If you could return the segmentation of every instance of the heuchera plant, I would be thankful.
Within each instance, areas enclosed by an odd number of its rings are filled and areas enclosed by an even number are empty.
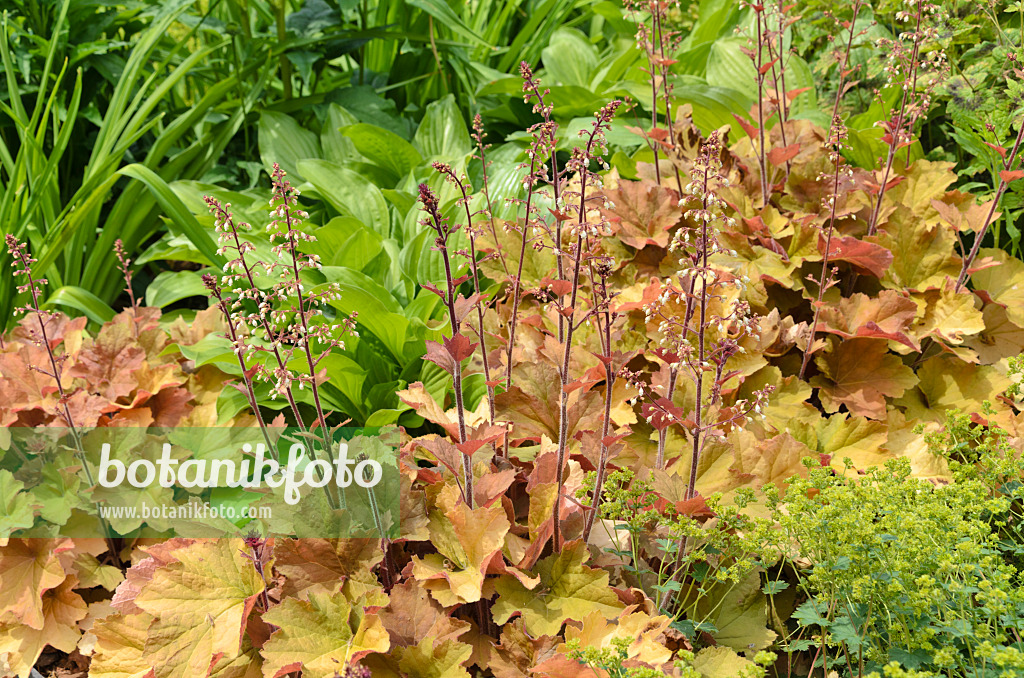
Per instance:
[[[1014,378],[1010,358],[1024,351],[1024,264],[982,244],[1008,186],[1024,176],[1018,166],[1021,136],[994,144],[1006,164],[986,203],[956,188],[953,166],[904,152],[928,108],[927,87],[943,63],[925,48],[934,11],[915,3],[912,30],[891,47],[899,106],[883,129],[886,157],[875,167],[857,167],[844,144],[845,109],[859,1],[846,21],[836,63],[839,86],[826,129],[787,113],[785,32],[789,8],[753,5],[752,57],[760,99],[738,129],[699,130],[687,106],[674,106],[667,75],[674,38],[663,2],[635,5],[655,99],[647,148],[623,169],[604,167],[604,139],[621,103],[601,107],[561,157],[551,95],[529,63],[522,66],[524,100],[535,108],[513,217],[503,220],[490,213],[496,197],[444,163],[434,167],[457,195],[446,205],[426,181],[417,190],[424,223],[444,264],[444,282],[428,288],[444,302],[427,356],[451,377],[441,401],[416,382],[400,395],[429,424],[402,440],[402,537],[391,540],[191,540],[115,545],[130,569],[96,567],[107,545],[11,538],[0,550],[0,654],[20,675],[27,675],[46,641],[70,653],[83,635],[95,676],[302,675],[463,676],[479,669],[503,676],[650,675],[655,672],[710,676],[761,675],[782,651],[776,670],[810,675],[842,665],[858,676],[897,657],[971,676],[973,641],[938,647],[932,632],[941,625],[964,631],[1005,619],[1017,565],[980,551],[1019,536],[1018,469],[1003,446],[965,438],[978,428],[1002,431],[1015,452],[1022,436],[1020,399],[1004,395]],[[209,202],[232,262],[222,279],[207,279],[214,303],[201,322],[229,335],[251,405],[257,388],[276,388],[298,426],[323,439],[334,422],[317,397],[319,360],[352,325],[317,313],[331,291],[303,247],[301,199],[275,169],[272,236],[278,261],[258,263],[228,206]],[[32,343],[26,324],[3,339],[3,387],[19,395],[0,411],[6,422],[55,421],[62,404],[50,368],[46,387],[25,387],[39,372],[5,369],[67,355],[60,374],[107,384],[115,361],[78,358],[95,344],[140,351],[179,378],[188,362],[135,347],[133,333],[163,332],[141,307],[104,327],[90,345],[82,326],[56,319],[45,349]],[[115,420],[145,389],[113,379],[97,420]],[[24,490],[0,471],[8,513],[45,522]],[[954,555],[939,578],[913,564],[932,536]],[[997,645],[981,649],[1013,668],[1013,635],[999,631]],[[816,531],[838,523],[863,540],[816,540]],[[72,380],[66,405],[89,401],[97,394]],[[465,384],[480,373],[488,391],[474,403]],[[980,573],[992,586],[966,596],[960,587]],[[477,154],[486,169],[484,131],[477,125]],[[889,630],[879,609],[908,623]],[[973,412],[969,421],[948,418],[955,407]]]

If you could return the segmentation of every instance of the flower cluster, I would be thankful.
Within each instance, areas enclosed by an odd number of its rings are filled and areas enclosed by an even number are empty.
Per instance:
[[[716,231],[733,227],[734,221],[716,190],[729,184],[722,172],[722,140],[715,130],[701,147],[680,203],[691,206],[683,215],[687,223],[674,234],[669,250],[678,254],[680,265],[674,281],[665,284],[657,300],[644,307],[647,322],[659,319],[660,348],[654,352],[665,365],[669,375],[665,385],[659,388],[643,383],[639,374],[626,374],[646,402],[643,411],[660,433],[657,467],[663,467],[665,462],[665,427],[689,421],[693,443],[689,495],[695,491],[697,461],[707,440],[724,435],[724,430],[754,413],[759,415],[771,392],[770,387],[757,391],[752,401],[740,400],[727,412],[719,414],[722,387],[735,374],[728,370],[729,359],[745,350],[741,343],[746,337],[757,341],[759,318],[751,314],[749,304],[741,298],[748,281],[712,263],[711,257],[720,253],[736,256],[720,245]],[[694,384],[697,401],[693,413],[684,412],[673,404],[678,374],[687,374]]]
[[[15,270],[13,274],[15,277],[24,276],[25,282],[17,286],[18,294],[31,293],[32,305],[14,308],[15,315],[27,313],[39,313],[42,320],[49,319],[54,314],[39,309],[38,297],[44,287],[48,282],[46,278],[37,278],[33,276],[32,265],[38,261],[29,254],[27,244],[21,242],[12,234],[7,234],[4,239],[9,253],[13,258],[12,266]]]
[[[237,329],[233,347],[236,352],[245,351],[248,358],[258,353],[272,353],[275,365],[261,359],[254,364],[256,377],[272,384],[272,398],[282,395],[288,396],[293,383],[301,390],[307,387],[315,388],[317,377],[315,367],[333,347],[344,348],[343,335],[355,332],[355,315],[327,321],[325,312],[330,302],[340,298],[340,289],[336,284],[328,283],[316,289],[307,289],[303,272],[309,270],[318,271],[321,267],[319,256],[301,252],[300,243],[315,242],[315,236],[301,230],[302,221],[309,215],[298,207],[298,192],[285,177],[285,172],[275,163],[272,176],[271,220],[266,228],[277,261],[264,262],[247,255],[255,252],[255,246],[240,234],[251,231],[249,224],[235,220],[229,204],[222,205],[216,198],[207,195],[205,199],[214,217],[220,245],[218,253],[232,257],[225,266],[219,285],[233,293],[231,298],[216,296],[230,312],[230,321]],[[297,349],[308,354],[308,371],[300,372],[287,367]],[[264,277],[277,278],[272,284],[259,285]]]

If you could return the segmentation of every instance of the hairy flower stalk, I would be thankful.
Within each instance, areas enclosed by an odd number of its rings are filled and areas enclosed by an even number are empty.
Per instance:
[[[497,229],[494,218],[493,207],[489,187],[488,173],[487,171],[490,164],[486,156],[486,150],[490,148],[490,144],[484,144],[484,129],[481,114],[476,114],[472,122],[473,132],[472,136],[477,148],[477,153],[474,157],[480,160],[482,171],[482,191],[487,207],[487,215],[491,233],[495,243],[497,256],[502,265],[505,275],[509,276],[509,271],[506,258],[497,235]]]
[[[133,274],[130,267],[131,263],[131,259],[127,257],[124,248],[122,239],[118,238],[114,244],[114,249],[115,255],[118,261],[118,268],[126,284],[124,290],[129,296],[131,310],[133,318],[132,328],[134,337],[138,339],[138,310],[140,305],[134,293],[132,282],[133,278]]]
[[[508,344],[506,350],[506,388],[510,388],[512,379],[513,354],[517,329],[519,308],[522,296],[521,281],[528,243],[531,237],[534,208],[533,201],[537,188],[546,176],[546,156],[551,155],[554,191],[558,191],[557,166],[554,152],[556,124],[550,121],[551,106],[545,104],[543,98],[548,92],[539,90],[539,82],[526,62],[521,62],[521,72],[523,79],[524,102],[529,103],[535,96],[534,112],[544,115],[544,121],[531,126],[528,131],[534,137],[527,155],[530,159],[529,172],[523,180],[526,189],[525,210],[517,269],[512,281],[512,307],[509,322]],[[560,280],[562,276],[561,256],[556,256]],[[557,238],[561,237],[561,223],[556,228]],[[559,336],[562,337],[562,322],[559,318]]]
[[[612,271],[612,261],[606,259],[591,263],[591,282],[595,290],[594,310],[602,347],[602,354],[599,358],[605,370],[605,394],[601,436],[601,448],[596,474],[590,509],[585,519],[583,534],[583,541],[588,541],[599,512],[610,453],[610,433],[612,401],[616,377],[613,362],[611,338],[611,331],[614,315],[611,309],[611,294],[608,288],[608,278]]]
[[[676,387],[676,369],[684,369],[695,385],[696,403],[686,426],[691,431],[690,469],[686,497],[693,498],[696,493],[696,474],[699,460],[707,440],[721,428],[743,419],[753,411],[758,415],[772,388],[757,391],[753,402],[738,401],[732,414],[723,419],[711,416],[713,407],[720,402],[722,385],[733,375],[725,370],[729,359],[743,350],[736,338],[743,335],[756,336],[756,319],[745,302],[737,300],[721,311],[711,310],[711,302],[724,303],[725,297],[711,287],[722,289],[730,284],[743,290],[745,281],[733,277],[723,278],[710,263],[710,256],[722,250],[714,230],[716,223],[728,224],[732,219],[724,214],[726,203],[714,193],[715,184],[725,183],[726,179],[719,174],[722,148],[719,134],[715,130],[702,146],[694,167],[695,177],[687,187],[688,197],[698,205],[686,212],[686,217],[697,224],[696,238],[684,227],[674,237],[669,251],[680,251],[690,269],[680,272],[678,287],[671,286],[664,290],[658,301],[645,307],[648,320],[656,315],[661,316],[660,332],[672,342],[669,346],[656,352],[671,368],[668,393],[658,395],[634,373],[626,376],[637,386],[641,398],[647,401],[643,411],[654,426],[663,429],[672,424],[685,424],[685,413],[673,404],[671,397]],[[667,313],[664,308],[672,300],[684,308],[682,321]],[[706,397],[705,384],[710,375],[711,379]]]
[[[282,260],[271,265],[271,270],[280,269],[279,281],[274,287],[274,293],[279,300],[286,302],[294,295],[297,300],[296,305],[287,310],[271,312],[271,320],[285,324],[284,333],[306,358],[307,374],[293,375],[286,370],[278,375],[280,380],[279,388],[289,388],[291,380],[297,381],[300,389],[308,385],[311,391],[321,435],[329,463],[332,446],[330,429],[327,424],[319,389],[322,376],[317,371],[317,365],[329,352],[331,347],[343,347],[343,342],[333,338],[333,332],[343,328],[354,332],[354,320],[350,318],[338,324],[314,323],[311,318],[322,313],[319,307],[340,296],[337,286],[328,286],[320,292],[305,291],[300,274],[300,270],[320,268],[319,256],[303,254],[298,248],[300,242],[314,242],[316,237],[298,230],[301,221],[309,215],[298,207],[298,192],[285,177],[285,173],[276,162],[271,175],[273,192],[271,202],[273,219],[267,227],[272,245],[279,239],[284,240],[281,244],[272,246],[272,252]],[[338,506],[343,509],[347,507],[344,488],[340,488]],[[314,358],[314,345],[318,342],[326,346],[326,350]],[[311,450],[314,457],[319,457],[313,444]]]
[[[815,349],[814,345],[825,292],[837,283],[837,269],[829,267],[835,223],[836,212],[839,195],[840,178],[844,169],[841,150],[847,135],[845,125],[840,116],[836,115],[833,119],[828,142],[830,158],[835,167],[828,196],[828,200],[830,212],[825,230],[825,245],[820,276],[816,280],[812,275],[807,278],[818,284],[818,291],[813,318],[808,331],[807,345],[804,352],[798,378],[803,380],[811,356]],[[846,175],[851,174],[852,170],[846,166]]]
[[[245,387],[244,393],[256,418],[268,450],[275,460],[278,459],[276,446],[272,442],[267,429],[267,425],[260,410],[253,384],[253,376],[256,370],[249,367],[245,361],[246,345],[245,338],[236,324],[228,304],[219,287],[216,277],[211,274],[202,274],[202,281],[224,316],[227,328],[227,337],[231,343],[231,349],[237,360]]]
[[[671,96],[672,88],[669,69],[676,61],[667,55],[675,52],[680,42],[677,33],[666,29],[667,14],[670,4],[664,0],[624,0],[624,6],[631,13],[638,28],[634,38],[638,48],[644,51],[647,62],[646,72],[650,81],[652,99],[651,110],[651,132],[643,135],[654,156],[655,181],[662,186],[661,156],[660,148],[665,147],[667,155],[675,146],[672,136],[673,122],[671,111]],[[664,103],[664,113],[667,133],[659,129],[659,102]],[[677,165],[672,163],[677,189],[682,192],[682,179]]]
[[[784,43],[786,23],[786,14],[789,7],[783,5],[783,0],[779,0],[774,9],[777,21],[777,30],[765,41],[771,66],[772,83],[776,94],[776,104],[779,115],[779,127],[782,146],[787,148],[786,123],[788,119],[788,101],[785,80],[786,61],[784,57],[785,51]],[[786,182],[791,171],[791,159],[787,158],[785,162],[786,170]],[[774,39],[779,40],[776,49]],[[766,16],[766,29],[768,24]]]
[[[917,91],[918,74],[922,65],[921,48],[926,39],[935,39],[936,29],[921,29],[925,13],[935,15],[938,9],[935,5],[927,4],[922,0],[916,0],[915,30],[909,35],[912,41],[910,53],[908,58],[900,41],[884,41],[880,46],[888,49],[890,63],[885,68],[889,84],[899,77],[903,77],[901,101],[894,114],[883,125],[885,132],[883,140],[887,145],[887,156],[878,189],[877,197],[869,219],[867,236],[874,235],[877,229],[883,199],[887,189],[895,157],[899,149],[907,146],[907,162],[909,166],[914,121],[927,112],[931,97],[927,90],[921,93]],[[934,69],[939,69],[944,60],[944,53],[938,49],[931,57]],[[909,20],[909,13],[897,12],[897,21]]]
[[[483,305],[480,301],[480,286],[475,241],[478,234],[472,226],[472,215],[469,205],[470,200],[465,181],[465,176],[461,179],[456,175],[450,166],[444,163],[434,162],[431,166],[460,190],[462,197],[459,202],[465,209],[467,221],[465,229],[470,243],[470,249],[467,256],[470,266],[474,288],[475,304],[478,323],[476,330],[480,341],[481,355],[488,398],[489,416],[489,421],[493,426],[495,407],[495,383],[491,380],[490,369],[484,326],[484,314]]]
[[[658,55],[657,62],[660,70],[663,93],[663,101],[665,108],[665,120],[668,131],[669,149],[675,149],[674,126],[671,111],[671,96],[673,89],[669,69],[677,61],[668,57],[667,53],[675,53],[681,42],[681,37],[672,32],[665,30],[667,3],[658,2],[659,11],[654,13],[654,26],[658,36]],[[677,163],[672,163],[677,189],[681,195],[683,191],[682,177]]]
[[[702,448],[702,417],[703,409],[701,403],[705,370],[708,287],[708,282],[711,272],[708,267],[709,245],[708,211],[715,197],[709,193],[709,180],[712,169],[712,152],[717,159],[718,145],[717,134],[712,133],[712,138],[707,146],[707,157],[704,162],[702,182],[700,193],[702,215],[700,215],[701,240],[703,245],[700,249],[700,265],[698,271],[701,283],[698,342],[696,381],[697,406],[694,415],[693,439],[689,479],[687,487],[686,499],[693,498],[695,491],[697,465]],[[763,131],[762,133],[762,156],[763,154]],[[762,174],[764,167],[762,158]]]
[[[555,155],[555,132],[558,126],[550,120],[550,106],[545,104],[543,98],[548,91],[540,92],[538,83],[528,65],[524,61],[520,66],[524,81],[524,100],[527,104],[536,95],[537,101],[532,110],[545,116],[544,120],[531,126],[528,131],[532,136],[532,142],[527,154],[529,158],[529,171],[523,179],[526,195],[525,201],[512,200],[525,203],[525,212],[522,224],[519,255],[515,275],[511,277],[512,308],[510,313],[508,337],[505,352],[505,389],[511,388],[512,383],[513,355],[518,326],[519,310],[522,298],[522,276],[528,244],[532,238],[535,210],[534,200],[538,188],[547,177],[547,156],[551,157],[552,171],[556,173],[553,181],[554,191],[558,192],[557,165]],[[509,436],[505,435],[502,455],[508,457]],[[559,317],[559,337],[563,330],[561,317]],[[555,257],[561,271],[561,257]]]
[[[267,591],[268,585],[265,566],[270,556],[271,548],[267,539],[261,537],[257,532],[253,531],[243,536],[243,543],[249,550],[239,550],[242,557],[250,561],[257,573],[263,581],[264,586],[259,599],[261,605],[264,612],[270,609],[270,603]]]
[[[441,297],[448,311],[452,343],[460,336],[461,320],[456,308],[457,286],[466,280],[468,276],[454,279],[448,242],[452,234],[458,231],[458,226],[451,227],[441,214],[438,197],[426,183],[420,183],[419,188],[419,200],[427,217],[422,223],[435,231],[434,249],[441,253],[445,269],[446,287],[443,293],[435,288],[431,289]],[[458,421],[459,444],[467,441],[461,359],[453,355],[452,364],[453,387]],[[473,471],[471,455],[463,454],[463,478],[462,487],[463,497],[467,505],[472,508],[473,504]]]
[[[675,395],[678,382],[680,355],[656,349],[655,353],[669,364],[669,376],[665,396],[666,400],[671,403]],[[695,309],[695,294],[696,276],[689,276],[686,283],[687,287],[685,294],[685,307],[683,327],[688,327],[692,320]],[[666,464],[667,427],[659,427],[658,432],[658,445],[654,469],[663,470]]]
[[[835,269],[829,269],[829,260],[832,253],[831,246],[834,230],[842,162],[841,150],[847,135],[845,125],[839,113],[840,102],[844,93],[850,53],[855,36],[855,23],[861,7],[861,0],[855,0],[852,17],[849,22],[849,35],[844,53],[838,62],[839,80],[833,107],[832,118],[827,145],[829,149],[829,157],[834,166],[834,170],[829,198],[830,213],[827,224],[821,273],[817,281],[819,287],[817,301],[811,325],[806,349],[804,353],[798,377],[803,380],[813,350],[824,293],[838,282]],[[847,166],[847,174],[851,171]]]
[[[560,203],[560,182],[562,173],[558,170],[557,157],[554,151],[555,136],[558,126],[553,120],[551,115],[553,107],[544,101],[544,97],[549,94],[549,90],[540,91],[540,80],[536,77],[528,63],[524,61],[520,65],[520,71],[523,81],[524,103],[530,103],[534,98],[537,100],[533,107],[533,112],[543,116],[543,122],[531,127],[528,131],[535,134],[535,148],[539,142],[535,131],[540,131],[541,137],[545,134],[550,141],[550,159],[551,173],[549,179],[552,185],[554,206],[558,210]],[[556,218],[554,239],[557,274],[559,280],[565,280],[565,271],[563,245],[563,231],[562,220]],[[531,183],[528,187],[526,217],[528,229],[531,212],[530,203],[535,183]],[[565,320],[559,316],[558,323],[559,342],[564,341],[565,331]],[[562,304],[562,295],[558,295],[558,303]],[[520,262],[520,275],[522,261],[521,257]],[[532,170],[528,178],[533,176]],[[533,160],[531,155],[531,165]]]
[[[665,393],[660,393],[639,374],[624,369],[624,375],[638,390],[645,417],[659,433],[659,458],[656,467],[664,468],[664,433],[672,424],[684,428],[690,435],[689,473],[684,497],[688,500],[696,498],[697,469],[705,447],[712,437],[723,438],[726,430],[753,415],[763,416],[762,409],[774,387],[769,385],[755,392],[752,400],[738,399],[729,410],[721,410],[722,388],[736,373],[726,370],[730,359],[745,350],[738,342],[744,335],[757,339],[756,317],[752,316],[748,304],[738,298],[728,303],[725,293],[731,285],[741,292],[747,283],[744,279],[720,273],[709,261],[712,255],[723,251],[715,231],[716,225],[731,226],[732,219],[725,214],[726,203],[715,194],[715,186],[728,183],[721,173],[722,142],[716,130],[701,147],[686,192],[690,201],[697,204],[684,214],[697,227],[679,229],[669,246],[670,252],[680,252],[685,268],[678,273],[678,286],[667,285],[657,301],[644,306],[648,323],[656,315],[662,319],[658,329],[667,344],[653,351],[669,368],[669,383]],[[695,408],[688,414],[672,400],[679,371],[685,372],[694,385]],[[670,583],[681,575],[689,544],[685,531],[675,546],[675,561],[669,576]],[[682,320],[667,308],[670,303],[683,309]],[[663,607],[670,594],[667,586],[661,594],[659,606]]]
[[[755,14],[757,35],[755,49],[757,76],[758,99],[757,103],[758,115],[758,132],[759,136],[758,153],[762,199],[762,206],[768,205],[769,197],[769,187],[767,173],[765,130],[766,123],[764,109],[764,84],[766,72],[763,63],[763,53],[764,43],[767,31],[767,25],[763,29],[764,15],[763,6],[758,5],[753,6]]]
[[[568,308],[558,303],[559,315],[566,318],[562,362],[559,372],[561,385],[559,411],[559,428],[556,464],[556,497],[553,510],[553,544],[556,551],[562,547],[560,518],[564,472],[568,450],[568,413],[570,376],[569,369],[573,335],[576,328],[576,308],[578,301],[579,279],[584,257],[585,245],[591,232],[596,233],[596,226],[587,222],[588,183],[593,182],[595,187],[600,185],[600,177],[589,169],[590,162],[605,155],[605,135],[616,112],[622,102],[615,99],[597,112],[589,133],[584,129],[579,134],[586,137],[586,145],[575,148],[566,169],[578,173],[580,180],[579,200],[575,209],[577,213],[575,248],[570,254],[574,269],[571,281],[571,294]],[[589,313],[578,322],[585,322]],[[556,249],[561,246],[556,242]]]
[[[266,272],[267,266],[261,262],[250,263],[246,257],[247,253],[254,251],[253,245],[241,239],[238,230],[250,230],[251,226],[243,222],[236,222],[230,210],[231,204],[223,205],[213,196],[204,196],[205,201],[215,219],[214,223],[221,246],[218,250],[219,255],[233,250],[237,256],[226,264],[228,272],[221,278],[221,284],[230,288],[243,279],[249,287],[238,292],[239,296],[238,303],[247,298],[256,305],[257,311],[242,318],[245,324],[262,327],[270,351],[274,356],[280,371],[286,371],[286,360],[281,347],[282,339],[272,326],[269,318],[270,306],[266,296],[259,289],[255,281],[257,267],[262,267]],[[283,390],[298,427],[305,432],[305,424],[290,388]]]
[[[967,257],[963,259],[961,271],[958,277],[954,292],[959,292],[966,282],[969,271],[977,255],[981,245],[994,217],[997,208],[1007,188],[1009,181],[1024,177],[1024,173],[1020,170],[1015,171],[1011,169],[1016,162],[1024,136],[1024,120],[1019,120],[1020,128],[1013,147],[1007,155],[1004,165],[1004,169],[1000,174],[1000,182],[981,230],[976,234],[974,243]]]
[[[46,325],[53,317],[53,313],[41,310],[39,295],[42,289],[48,282],[46,278],[35,278],[31,266],[37,261],[28,252],[27,244],[21,242],[12,234],[5,234],[5,243],[8,251],[13,259],[14,277],[24,276],[26,283],[17,286],[17,293],[22,294],[28,292],[30,296],[30,305],[14,308],[14,315],[31,314],[35,316],[39,326],[39,335],[33,337],[33,342],[45,349],[50,367],[49,371],[36,365],[28,365],[29,369],[34,370],[54,380],[59,396],[57,413],[65,422],[71,434],[76,454],[80,460],[88,482],[92,488],[97,485],[85,455],[80,433],[73,418],[69,405],[72,395],[63,387],[61,369],[64,357],[55,354],[47,333]],[[106,519],[97,510],[97,514],[110,550],[116,560],[118,551],[113,540],[114,533]]]

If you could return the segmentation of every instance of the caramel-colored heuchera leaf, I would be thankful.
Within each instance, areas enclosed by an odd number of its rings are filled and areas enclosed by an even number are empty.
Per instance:
[[[919,383],[916,392],[923,396],[923,401],[918,405],[927,407],[927,413],[908,407],[907,416],[918,416],[924,419],[942,420],[944,410],[955,408],[969,412],[982,412],[984,400],[994,401],[1010,386],[1010,379],[994,366],[971,365],[946,354],[926,359],[918,370]]]
[[[447,486],[438,497],[438,507],[430,513],[430,540],[440,553],[412,558],[412,574],[415,579],[425,583],[436,599],[444,606],[474,602],[481,599],[484,579],[489,567],[497,567],[495,560],[503,562],[501,548],[510,526],[503,507],[500,503],[472,509],[462,502],[453,486]]]
[[[707,491],[726,491],[742,485],[759,487],[771,482],[784,487],[787,479],[803,472],[802,459],[811,454],[811,450],[788,433],[783,433],[764,440],[758,440],[751,445],[743,443],[753,442],[751,437],[743,437],[744,442],[736,445],[731,465],[728,470],[729,476],[729,486],[709,488],[701,487]]]
[[[62,553],[75,548],[71,539],[11,539],[0,548],[0,620],[7,618],[35,629],[42,629],[45,623],[43,596],[45,591],[55,588],[65,581],[66,573],[58,557]]]
[[[581,620],[595,610],[611,619],[617,617],[624,606],[608,585],[609,573],[585,566],[586,546],[581,540],[565,544],[562,550],[543,559],[537,564],[536,573],[540,577],[541,583],[531,590],[515,577],[501,576],[494,585],[499,595],[492,609],[496,624],[503,624],[514,616],[521,616],[527,633],[533,636],[557,634],[563,623],[568,620]]]
[[[908,336],[908,331],[917,314],[917,306],[914,301],[893,290],[883,290],[874,298],[858,293],[840,300],[838,304],[824,307],[821,312],[819,329],[847,338],[860,337],[873,337],[890,339],[904,344],[913,350],[919,348],[916,342]]]
[[[924,308],[919,320],[912,329],[918,338],[929,336],[948,344],[960,344],[967,337],[981,333],[985,328],[984,320],[976,296],[966,289],[955,291],[953,280],[948,280],[943,287],[916,294],[913,296],[920,301]]]
[[[1024,262],[1014,258],[1001,249],[983,249],[979,251],[979,257],[990,257],[1001,264],[972,273],[971,278],[974,289],[985,295],[989,299],[1005,307],[1007,316],[1017,327],[1024,327]]]
[[[306,678],[328,678],[344,668],[346,663],[358,660],[371,652],[387,652],[390,646],[389,634],[376,614],[365,612],[361,599],[350,601],[343,592],[327,593],[310,591],[308,600],[289,598],[263,615],[265,621],[278,627],[263,647],[261,653],[264,659],[263,674],[265,678],[276,678],[300,669]]]
[[[898,210],[875,236],[870,236],[865,240],[878,244],[891,252],[894,258],[882,279],[882,283],[886,288],[898,290],[923,290],[933,287],[940,287],[948,277],[956,278],[960,272],[961,260],[955,253],[956,237],[947,226],[936,223],[930,224],[908,210]]]
[[[513,387],[496,397],[496,414],[499,419],[515,423],[513,437],[539,439],[544,435],[554,440],[558,440],[558,423],[561,386],[557,369],[554,364],[539,362],[518,365],[514,371]],[[567,417],[570,437],[582,427],[594,427],[594,421],[601,413],[602,399],[596,390],[575,389],[570,393]]]
[[[146,655],[153,664],[156,678],[188,678],[207,675],[213,664],[223,658],[231,659],[240,654],[244,630],[257,596],[264,590],[264,583],[251,562],[242,556],[245,546],[240,539],[217,539],[197,542],[173,552],[176,560],[156,570],[134,600],[135,605],[156,618],[149,628],[145,649]]]
[[[438,640],[446,638],[456,638],[468,629],[469,623],[450,617],[426,590],[411,579],[394,587],[389,594],[389,605],[378,613],[379,618],[389,633],[393,652],[395,648],[415,646],[428,637]]]
[[[426,638],[417,645],[405,650],[399,662],[399,669],[410,678],[470,678],[470,673],[462,666],[471,657],[473,650],[472,646],[450,638],[439,640]]]
[[[887,249],[875,243],[861,240],[848,236],[834,236],[828,244],[829,262],[846,262],[858,273],[869,274],[880,279],[893,262],[893,254]],[[821,255],[825,254],[826,242],[824,236],[819,234],[818,248]]]
[[[654,667],[660,667],[671,660],[672,652],[664,645],[665,633],[668,629],[672,620],[664,615],[651,615],[633,605],[624,611],[614,623],[608,621],[601,612],[593,612],[584,619],[581,627],[568,626],[565,633],[566,640],[578,639],[582,647],[596,647],[601,648],[612,647],[612,641],[619,639],[629,639],[628,657]]]
[[[627,650],[628,660],[626,666],[635,666],[639,663],[654,668],[671,668],[664,666],[672,660],[672,650],[665,646],[665,633],[673,621],[663,615],[652,616],[635,605],[630,605],[614,623],[607,621],[601,612],[594,611],[584,619],[582,626],[569,625],[565,629],[565,641],[578,640],[581,647],[612,648],[614,641],[623,639],[631,641]],[[604,672],[595,673],[592,667],[584,666],[570,659],[562,652],[530,669],[531,674],[548,678],[599,678]],[[559,651],[566,651],[565,645],[560,645]]]
[[[981,364],[994,364],[1005,358],[1012,357],[1024,352],[1024,330],[1009,319],[1007,309],[996,303],[990,303],[985,305],[982,311],[982,315],[985,328],[979,334],[966,339],[965,346],[977,353]]]
[[[489,668],[497,678],[532,678],[537,675],[530,669],[551,657],[556,656],[556,646],[561,642],[558,638],[550,636],[532,637],[524,632],[522,620],[516,619],[502,627],[499,643],[492,646],[489,658]]]
[[[693,668],[697,670],[703,678],[734,678],[741,675],[753,675],[757,667],[749,660],[740,655],[735,651],[726,646],[714,646],[705,648],[697,653],[692,664]]]
[[[844,405],[853,414],[875,419],[884,419],[886,411],[886,397],[898,397],[918,382],[913,371],[896,356],[888,354],[885,339],[856,338],[837,342],[833,341],[830,352],[816,356],[815,361],[822,373],[811,380],[812,385],[817,386],[820,399],[825,410],[830,413],[836,412]]]
[[[674,198],[672,193],[653,182],[641,181],[619,181],[617,187],[604,192],[605,196],[611,203],[601,210],[612,231],[625,244],[636,249],[641,249],[648,245],[653,245],[663,248],[667,247],[669,240],[669,230],[681,219],[681,210],[678,205],[678,198]]]
[[[81,635],[77,622],[86,616],[87,604],[73,589],[79,584],[76,577],[68,576],[60,585],[45,592],[42,597],[42,624],[39,628],[17,623],[10,625],[0,622],[0,657],[7,653],[7,662],[19,678],[27,678],[45,646],[51,646],[68,654],[74,650]]]
[[[356,573],[370,572],[383,558],[379,541],[371,538],[335,539],[307,538],[303,539],[281,539],[276,541],[274,549],[275,566],[286,578],[282,593],[286,596],[304,596],[308,590],[329,591],[337,590],[339,583]]]

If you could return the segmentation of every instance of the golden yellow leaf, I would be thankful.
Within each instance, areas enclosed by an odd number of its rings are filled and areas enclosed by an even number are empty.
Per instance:
[[[283,675],[301,669],[305,678],[328,678],[344,668],[347,662],[357,661],[370,652],[387,652],[390,647],[389,634],[376,614],[364,612],[362,599],[351,601],[340,591],[333,594],[310,591],[308,600],[289,598],[262,615],[267,623],[278,626],[262,649],[264,678],[278,678]]]
[[[535,591],[527,588],[513,576],[503,576],[496,580],[495,587],[499,595],[492,609],[495,622],[502,625],[515,615],[521,616],[527,633],[534,636],[557,634],[562,624],[569,619],[580,620],[593,611],[597,611],[609,618],[615,618],[624,607],[608,584],[610,575],[602,570],[589,568],[583,564],[587,553],[586,546],[582,541],[575,541],[564,545],[561,551],[544,558],[537,564],[536,571],[542,581]]]
[[[154,667],[156,678],[202,678],[208,675],[214,663],[223,658],[232,659],[240,653],[246,622],[257,597],[266,587],[252,563],[241,555],[245,546],[240,539],[214,539],[201,541],[173,551],[176,560],[156,570],[134,600],[135,605],[156,618],[150,627],[145,650]]]

